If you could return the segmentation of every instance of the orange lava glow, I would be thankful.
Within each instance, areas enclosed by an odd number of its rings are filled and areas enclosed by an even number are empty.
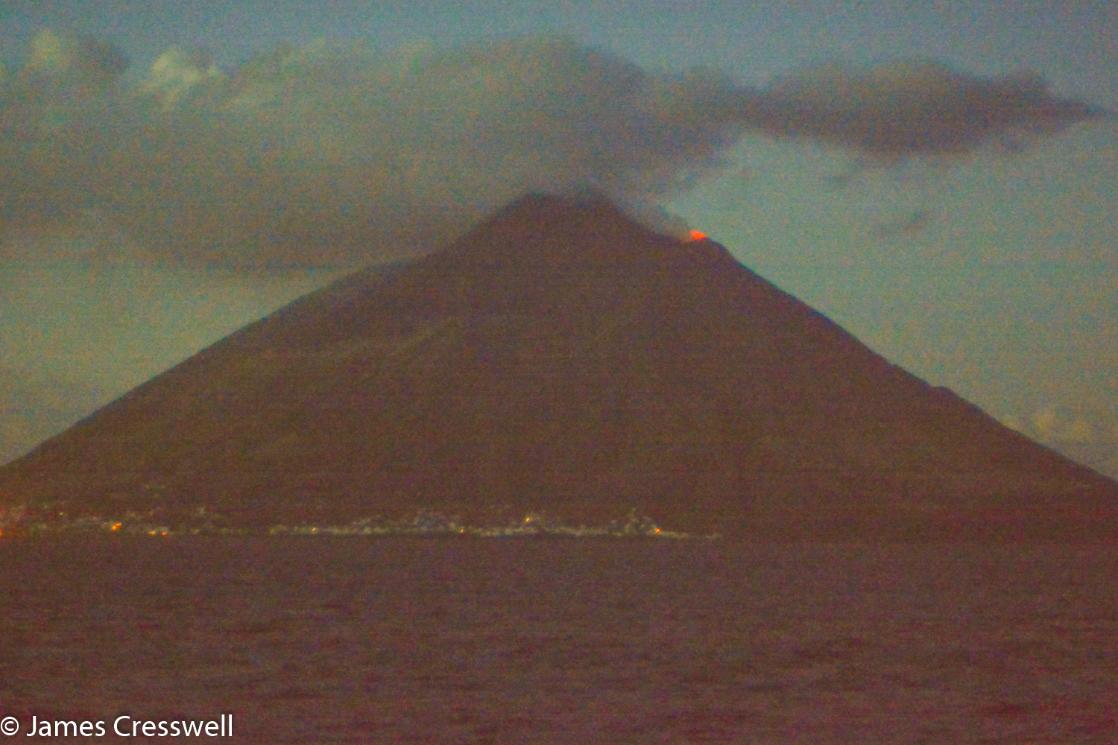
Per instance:
[[[695,229],[690,229],[688,237],[688,242],[692,242],[704,240],[708,239],[707,234]]]

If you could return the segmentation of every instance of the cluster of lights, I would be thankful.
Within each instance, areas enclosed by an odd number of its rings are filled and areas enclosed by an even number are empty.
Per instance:
[[[536,512],[528,512],[506,524],[470,525],[437,513],[422,511],[410,520],[382,521],[367,518],[344,525],[317,524],[275,525],[267,527],[217,527],[213,523],[180,525],[174,529],[153,519],[154,515],[134,515],[135,519],[107,519],[91,516],[66,521],[66,512],[55,513],[59,522],[33,523],[28,527],[28,533],[55,532],[101,532],[113,534],[142,535],[165,538],[173,535],[204,534],[246,535],[264,532],[271,535],[357,535],[380,536],[403,535],[452,535],[482,537],[553,536],[586,537],[637,537],[686,538],[695,536],[663,529],[633,508],[625,519],[599,525],[569,524]],[[0,538],[6,535],[0,528]]]

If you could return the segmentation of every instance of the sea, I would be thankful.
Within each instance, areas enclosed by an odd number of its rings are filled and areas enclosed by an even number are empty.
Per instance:
[[[167,741],[167,737],[114,734],[115,721],[149,723],[230,719],[233,735],[207,740],[249,743],[726,743],[936,743],[1118,744],[1118,553],[1112,545],[916,545],[786,544],[703,539],[371,536],[72,535],[0,539],[0,713],[15,742]],[[82,735],[74,727],[99,721],[106,731]]]

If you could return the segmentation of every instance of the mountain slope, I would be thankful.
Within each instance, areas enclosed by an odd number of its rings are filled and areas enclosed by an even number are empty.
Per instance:
[[[0,498],[57,504],[73,513],[119,514],[124,510],[191,511],[201,504],[239,524],[349,520],[370,515],[402,516],[429,509],[483,522],[535,511],[576,522],[599,522],[636,509],[668,527],[691,531],[796,537],[1066,537],[1114,533],[1118,488],[1111,482],[1012,432],[945,389],[933,388],[876,355],[829,320],[741,266],[719,245],[707,240],[685,243],[648,231],[604,200],[529,196],[505,208],[453,244],[415,261],[359,273],[255,323],[147,383],[0,471]]]

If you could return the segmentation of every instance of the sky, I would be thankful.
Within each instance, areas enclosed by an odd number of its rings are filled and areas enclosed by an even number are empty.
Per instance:
[[[1112,476],[1118,476],[1118,113],[1118,5],[1107,2],[691,2],[186,2],[8,2],[0,4],[0,458],[7,461],[133,387],[246,323],[359,266],[434,249],[523,191],[593,186],[656,218],[666,230],[700,227],[751,268],[828,315],[883,355],[934,384],[948,386],[1002,421]]]

